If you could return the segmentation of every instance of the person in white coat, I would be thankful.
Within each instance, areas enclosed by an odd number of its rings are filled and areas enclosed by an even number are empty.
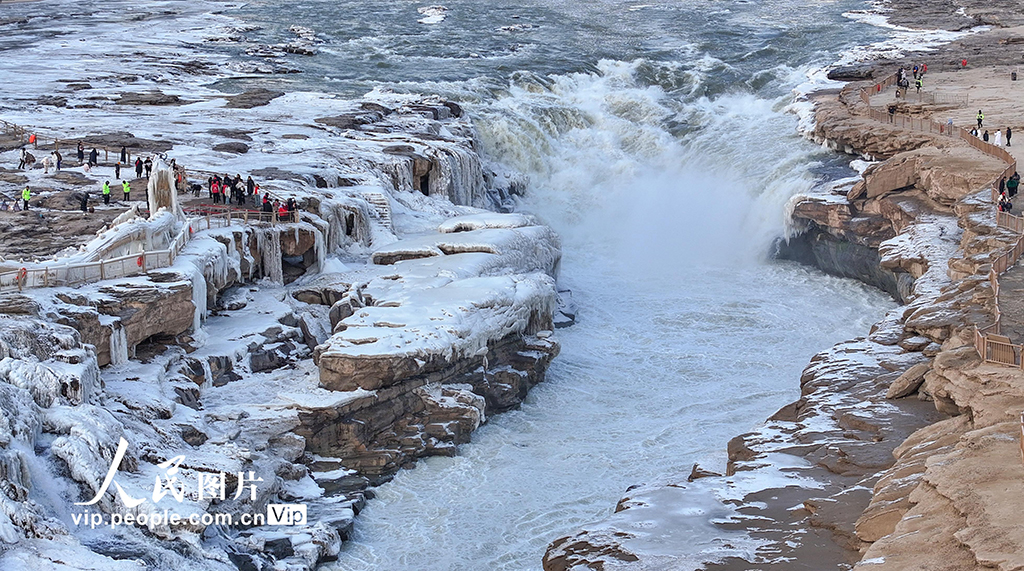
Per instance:
[[[993,142],[994,146],[1001,147],[1002,145],[1002,129],[997,129],[994,135]]]

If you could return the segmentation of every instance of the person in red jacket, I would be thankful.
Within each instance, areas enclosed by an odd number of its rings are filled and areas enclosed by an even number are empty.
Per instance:
[[[216,204],[220,203],[221,190],[221,186],[219,182],[215,179],[211,186],[211,190],[213,199],[213,203]]]

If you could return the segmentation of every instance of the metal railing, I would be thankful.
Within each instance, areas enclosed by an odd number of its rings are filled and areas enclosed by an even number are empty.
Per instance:
[[[197,208],[190,208],[185,211],[195,214],[175,237],[167,249],[142,252],[95,262],[59,264],[51,263],[39,268],[22,268],[16,271],[0,273],[0,291],[20,291],[27,288],[73,286],[106,280],[141,275],[153,270],[170,266],[195,234],[201,231],[228,226],[239,221],[245,224],[282,224],[300,220],[297,211],[282,217],[275,213],[230,208],[226,206],[210,205]]]
[[[28,142],[30,132],[27,128],[8,121],[0,120],[0,124],[3,128],[5,134],[14,135],[24,142]],[[120,148],[114,148],[96,144],[85,145],[83,140],[85,147],[85,157],[87,161],[91,150],[96,149],[104,153],[104,163],[110,163],[110,154],[113,153],[117,159],[120,155]],[[50,147],[54,150],[59,151],[63,142],[67,142],[60,137],[54,135],[48,144],[37,133],[33,133],[36,137],[35,141],[31,143],[35,149],[41,148],[45,149]],[[132,150],[126,147],[126,160],[122,168],[128,169],[131,165]]]
[[[21,291],[28,288],[74,286],[106,280],[140,275],[152,270],[172,265],[195,231],[193,226],[197,220],[189,222],[178,234],[167,249],[139,253],[88,263],[49,264],[41,268],[22,268],[17,271],[0,273],[0,291]]]

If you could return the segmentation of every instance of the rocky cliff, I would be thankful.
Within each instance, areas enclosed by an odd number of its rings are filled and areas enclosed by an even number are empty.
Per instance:
[[[250,569],[311,569],[335,557],[376,485],[424,456],[453,454],[489,416],[518,406],[560,350],[553,333],[560,245],[556,234],[529,216],[484,211],[472,205],[500,208],[510,198],[476,152],[473,127],[458,105],[431,98],[396,96],[375,101],[324,103],[314,119],[291,128],[336,135],[326,167],[267,152],[259,176],[279,198],[295,198],[298,213],[291,223],[248,222],[193,205],[190,222],[161,210],[148,219],[138,206],[128,210],[79,248],[60,250],[56,258],[17,263],[56,274],[76,265],[138,254],[167,247],[186,232],[190,239],[168,265],[120,279],[94,279],[73,287],[24,287],[0,297],[0,567],[138,568],[138,558],[157,568]],[[271,503],[308,505],[306,516],[291,526],[266,525]],[[211,494],[201,483],[219,475],[227,493]],[[178,513],[184,521],[160,521],[161,509]],[[135,520],[119,528],[111,524],[114,516]],[[73,504],[99,498],[85,508]]]

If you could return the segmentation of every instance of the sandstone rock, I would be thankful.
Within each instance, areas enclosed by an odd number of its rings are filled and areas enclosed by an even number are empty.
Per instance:
[[[910,368],[894,381],[890,386],[886,394],[886,399],[896,399],[905,397],[915,392],[924,381],[925,374],[931,369],[931,363],[920,363]]]

